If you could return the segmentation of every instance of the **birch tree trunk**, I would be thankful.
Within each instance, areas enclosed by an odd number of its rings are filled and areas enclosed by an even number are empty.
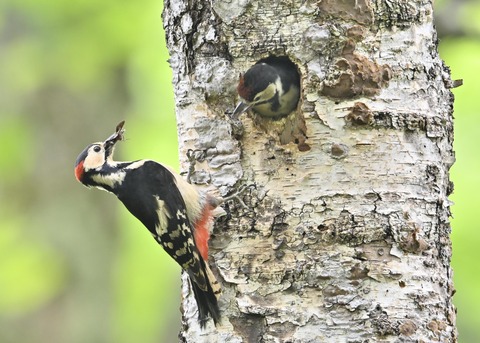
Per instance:
[[[182,168],[188,170],[187,150],[191,148],[197,160],[191,180],[198,185],[213,186],[224,196],[243,190],[239,197],[226,202],[227,216],[217,221],[210,244],[210,263],[223,288],[220,304],[223,320],[216,329],[211,322],[203,332],[197,322],[196,306],[187,279],[183,277],[183,329],[179,336],[183,342],[456,342],[451,262],[451,251],[448,196],[453,189],[448,172],[454,160],[452,112],[453,101],[449,71],[438,56],[431,0],[326,0],[320,1],[228,0],[165,0],[164,20],[173,73]],[[302,92],[298,110],[284,120],[263,120],[250,113],[241,117],[243,130],[226,115],[235,107],[238,75],[259,60],[270,55],[286,55],[297,65],[301,78]]]

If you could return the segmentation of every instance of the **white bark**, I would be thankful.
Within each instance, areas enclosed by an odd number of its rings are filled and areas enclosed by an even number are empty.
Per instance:
[[[224,196],[241,187],[248,187],[242,198],[248,208],[243,208],[238,201],[228,201],[229,216],[217,222],[211,242],[210,264],[219,278],[223,291],[220,303],[223,320],[216,329],[212,323],[202,332],[196,321],[196,307],[185,277],[183,290],[184,328],[180,336],[184,342],[454,342],[456,338],[452,277],[448,194],[452,188],[447,171],[453,162],[452,96],[448,88],[450,84],[449,72],[438,56],[431,1],[411,0],[238,1],[172,1],[165,1],[164,21],[173,70],[181,159],[186,170],[186,151],[191,148],[204,157],[197,164],[192,179],[197,184],[214,185]],[[235,89],[239,73],[269,54],[286,55],[298,65],[302,80],[302,95],[298,111],[282,121],[260,120],[251,114],[241,117],[244,133],[239,135],[225,113],[233,109],[237,99]]]

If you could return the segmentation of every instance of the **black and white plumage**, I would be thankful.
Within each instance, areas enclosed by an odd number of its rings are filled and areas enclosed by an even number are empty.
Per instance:
[[[297,106],[300,94],[300,76],[294,63],[286,56],[271,56],[259,61],[249,69],[245,74],[240,76],[237,92],[241,98],[234,111],[232,116],[236,118],[242,113],[251,108],[261,116],[276,119],[286,116],[292,112]]]
[[[205,326],[209,314],[216,324],[221,319],[217,300],[221,293],[219,285],[208,265],[208,249],[209,229],[212,219],[213,211],[221,202],[209,194],[201,192],[194,186],[188,183],[166,166],[151,160],[141,160],[129,162],[117,162],[112,160],[116,142],[123,139],[123,122],[117,126],[117,131],[105,141],[91,144],[79,155],[75,164],[75,175],[78,181],[88,187],[96,187],[114,194],[136,218],[140,220],[156,240],[175,261],[188,273],[198,307],[200,325]]]

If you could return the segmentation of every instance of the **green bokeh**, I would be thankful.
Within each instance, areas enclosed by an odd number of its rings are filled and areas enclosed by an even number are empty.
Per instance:
[[[2,211],[2,224],[0,232],[0,287],[1,291],[0,302],[0,313],[13,317],[33,311],[53,297],[65,287],[66,267],[53,251],[39,242],[27,240],[22,235],[22,228],[25,224],[19,217],[13,218]]]
[[[147,231],[110,194],[86,190],[73,179],[73,163],[76,156],[87,144],[104,138],[120,120],[126,119],[127,139],[117,149],[117,159],[153,158],[178,168],[178,161],[171,78],[161,21],[161,0],[108,1],[15,0],[0,4],[0,184],[0,342],[4,343],[175,342],[179,326],[179,268],[156,244]],[[455,183],[453,214],[453,258],[460,343],[475,343],[480,341],[479,253],[480,233],[475,215],[479,190],[477,146],[479,121],[476,78],[480,65],[480,41],[473,39],[450,38],[441,41],[441,55],[452,68],[453,78],[463,78],[465,85],[455,90],[455,146],[457,161],[452,170],[452,178]],[[459,11],[468,25],[468,32],[477,32],[478,5]]]
[[[74,180],[73,163],[77,155],[88,144],[105,138],[120,120],[126,119],[127,139],[117,147],[117,159],[152,158],[171,165],[178,170],[177,143],[171,75],[161,22],[162,2],[153,0],[127,1],[68,1],[24,0],[0,5],[0,209],[0,343],[43,342],[175,342],[180,326],[180,269],[158,246],[144,227],[123,208],[115,198],[106,193],[87,190]]]
[[[480,41],[472,39],[450,39],[442,39],[440,47],[441,56],[450,67],[452,71],[452,79],[463,79],[464,85],[453,90],[455,97],[454,113],[455,121],[455,135],[454,148],[456,152],[456,161],[451,170],[451,177],[455,185],[455,190],[450,199],[455,203],[452,207],[452,229],[453,251],[452,265],[454,270],[454,281],[457,292],[453,300],[458,308],[457,321],[461,343],[472,343],[480,341],[480,269],[478,265],[480,258],[480,228],[476,216],[477,206],[479,205],[480,179],[477,174],[480,167],[480,159],[475,147],[480,146],[480,103],[477,98],[479,90],[477,77],[480,70]]]

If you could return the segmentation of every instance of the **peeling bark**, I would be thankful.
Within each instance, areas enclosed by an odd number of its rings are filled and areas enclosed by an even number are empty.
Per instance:
[[[203,332],[196,321],[196,308],[186,277],[183,278],[183,329],[180,335],[181,342],[456,342],[455,311],[452,302],[453,288],[450,264],[451,251],[448,196],[453,189],[448,173],[453,161],[453,97],[447,86],[451,84],[449,70],[439,58],[430,1],[343,0],[309,1],[206,1],[166,0],[164,21],[173,72],[181,159],[184,170],[189,169],[186,154],[190,148],[199,157],[190,175],[192,182],[207,187],[215,187],[222,196],[230,196],[236,191],[244,191],[224,204],[228,215],[217,220],[212,237],[210,263],[223,287],[221,300],[222,322],[216,329],[211,322]],[[226,115],[235,107],[237,75],[268,54],[288,56],[298,67],[302,81],[302,92],[298,110],[282,120],[261,119],[251,113],[241,116],[241,128]]]

